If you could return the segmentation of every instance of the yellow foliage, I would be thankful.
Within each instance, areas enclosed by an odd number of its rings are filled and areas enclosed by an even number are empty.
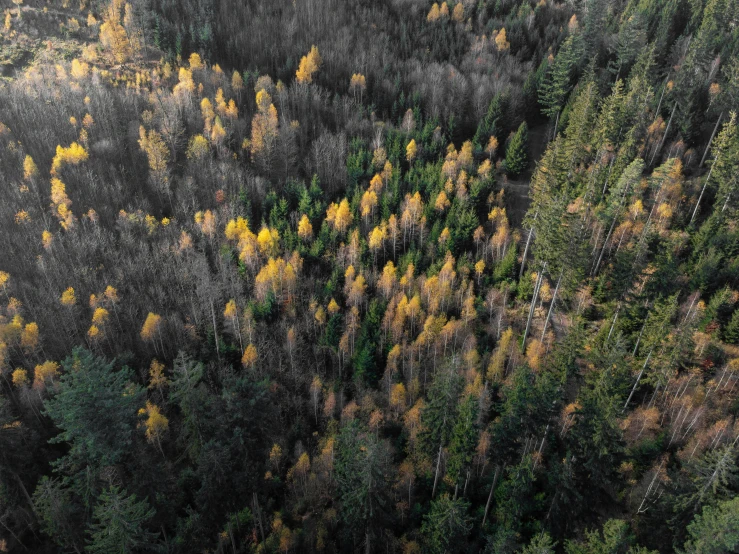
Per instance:
[[[464,6],[462,2],[458,2],[453,9],[452,18],[454,21],[461,22],[464,20]]]
[[[351,76],[350,82],[349,89],[352,93],[363,92],[366,88],[366,80],[365,76],[361,74],[356,73]]]
[[[88,338],[93,341],[99,338],[100,338],[101,331],[100,331],[99,327],[93,324],[94,325],[91,325],[87,332]]]
[[[248,221],[244,218],[238,216],[236,220],[230,220],[227,224],[225,230],[225,235],[228,240],[236,240],[240,239],[243,234],[249,232]]]
[[[105,288],[104,294],[105,296],[108,300],[109,301],[114,304],[118,302],[117,290],[113,287],[109,285]]]
[[[346,230],[351,223],[353,218],[348,200],[344,197],[338,205],[336,203],[332,203],[327,210],[326,221],[336,230],[342,233]]]
[[[85,79],[89,73],[89,63],[81,62],[76,58],[72,60],[70,73],[73,78],[77,80]]]
[[[546,352],[546,348],[538,339],[532,339],[529,343],[526,350],[526,358],[529,365],[533,370],[538,371],[541,367],[542,359]]]
[[[135,53],[125,29],[121,24],[121,2],[111,2],[111,4],[105,14],[105,18],[104,22],[100,27],[99,37],[101,46],[109,52],[116,63],[124,63]]]
[[[199,161],[203,159],[208,155],[210,147],[207,139],[201,134],[199,134],[192,137],[189,142],[186,154],[187,158],[191,160]]]
[[[47,361],[34,367],[34,377],[33,388],[37,390],[42,390],[46,385],[48,381],[53,382],[58,375],[59,369],[59,364],[52,361]]]
[[[59,145],[56,148],[56,153],[52,162],[51,175],[57,175],[60,169],[65,165],[76,165],[88,159],[88,153],[78,142],[73,142],[69,147],[65,148]]]
[[[194,71],[202,69],[205,67],[203,63],[199,54],[197,53],[192,53],[189,58],[189,67],[191,71]]]
[[[257,360],[258,356],[256,347],[252,344],[249,344],[246,348],[242,356],[241,362],[245,367],[249,367],[254,365]]]
[[[403,410],[405,406],[406,402],[406,389],[403,383],[397,383],[391,388],[390,397],[390,406],[395,409]]]
[[[154,341],[156,335],[160,330],[162,319],[160,315],[149,312],[140,332],[141,340],[148,341]]]
[[[434,206],[436,210],[442,212],[446,210],[451,204],[447,196],[446,191],[442,190],[437,197]]]
[[[318,71],[322,63],[322,60],[317,47],[314,45],[306,56],[302,56],[296,75],[296,79],[298,83],[303,84],[312,83],[314,73]]]
[[[242,91],[244,87],[244,83],[243,78],[238,71],[234,71],[232,75],[231,84],[234,91],[238,93]]]
[[[39,331],[38,326],[35,322],[31,322],[26,324],[22,333],[21,338],[21,345],[25,350],[30,351],[35,350],[38,345],[39,339]]]
[[[64,291],[61,296],[60,299],[61,304],[67,306],[73,306],[76,302],[76,297],[74,287],[70,287]]]
[[[146,430],[145,432],[148,442],[159,442],[168,429],[168,418],[162,414],[159,407],[147,400],[146,407],[143,411],[147,416],[147,418],[144,424]]]
[[[417,154],[417,145],[415,139],[411,139],[411,141],[407,144],[406,151],[406,159],[411,163]]]
[[[160,389],[169,384],[169,381],[164,373],[165,367],[164,365],[156,359],[152,359],[149,370],[149,383],[148,388],[151,389],[155,388]]]
[[[24,177],[25,180],[30,180],[38,176],[38,169],[34,161],[30,155],[26,155],[23,165]]]
[[[298,234],[300,238],[307,241],[312,239],[313,234],[313,229],[309,219],[306,214],[303,214],[298,224]]]
[[[13,385],[19,388],[27,386],[29,382],[28,375],[26,369],[18,368],[13,371],[12,376],[12,381]]]
[[[369,216],[374,213],[374,209],[378,203],[378,198],[376,193],[371,190],[367,190],[363,195],[360,204],[360,208],[361,214],[365,219]]]
[[[144,127],[140,125],[139,134],[139,147],[146,153],[151,174],[156,183],[162,186],[167,183],[168,179],[167,165],[169,160],[169,150],[161,136],[157,131],[152,129],[147,133]]]
[[[272,256],[276,255],[279,249],[279,232],[275,229],[270,229],[264,225],[257,236],[257,241],[258,247],[261,253],[266,256]]]
[[[106,324],[109,316],[109,312],[105,308],[99,307],[95,309],[93,314],[92,321],[95,325],[102,326]]]
[[[237,311],[237,307],[235,301],[231,298],[227,303],[224,310],[223,315],[225,318],[232,319],[236,317]]]
[[[340,308],[338,304],[334,298],[331,298],[331,299],[327,307],[328,312],[332,315],[336,314],[340,309]]]
[[[269,93],[266,90],[262,89],[257,92],[256,98],[257,112],[252,120],[250,147],[252,156],[256,156],[263,155],[266,160],[271,153],[278,135],[278,117],[276,109],[272,103]]]
[[[195,215],[195,221],[198,226],[203,234],[211,238],[215,235],[216,229],[216,220],[214,215],[211,210],[207,210],[204,212],[197,212]]]
[[[500,51],[504,51],[510,49],[510,44],[507,39],[506,32],[505,28],[502,28],[498,33],[495,38],[496,47]]]
[[[478,277],[480,277],[484,271],[486,266],[484,260],[479,260],[475,265],[475,271]]]
[[[430,22],[434,22],[439,20],[440,16],[440,11],[438,3],[435,2],[432,6],[427,16],[427,21]]]

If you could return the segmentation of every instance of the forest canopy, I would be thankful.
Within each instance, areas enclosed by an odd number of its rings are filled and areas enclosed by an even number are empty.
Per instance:
[[[80,0],[0,0],[0,484],[0,552],[181,553],[351,552],[537,554],[703,554],[739,552],[739,44],[738,0],[446,0]]]

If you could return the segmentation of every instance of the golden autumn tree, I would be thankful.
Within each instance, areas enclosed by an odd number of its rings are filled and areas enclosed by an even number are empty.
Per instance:
[[[440,11],[438,3],[434,3],[431,8],[427,15],[427,21],[430,22],[435,22],[439,20],[440,18]]]
[[[249,368],[253,367],[256,362],[258,358],[257,348],[253,344],[249,344],[244,351],[241,361],[242,365]]]
[[[139,410],[139,415],[147,417],[143,423],[147,440],[151,443],[155,443],[164,456],[161,444],[161,440],[166,433],[169,427],[169,422],[167,417],[162,414],[160,408],[151,402],[147,400],[146,407]]]
[[[500,51],[504,51],[510,49],[510,42],[508,42],[505,28],[502,28],[496,35],[494,40],[497,48]]]
[[[296,73],[296,79],[299,84],[307,84],[312,82],[314,74],[318,71],[322,63],[322,59],[317,47],[314,44],[307,55],[302,57],[300,61],[299,67]]]
[[[152,129],[147,133],[143,125],[139,129],[139,145],[141,149],[147,156],[152,181],[160,192],[165,192],[169,195],[169,181],[168,164],[170,156],[169,150],[161,136],[156,130]]]
[[[414,160],[417,154],[418,148],[415,139],[411,139],[411,141],[407,144],[406,151],[406,158],[410,163]]]
[[[124,0],[113,0],[104,14],[104,21],[100,28],[100,42],[102,46],[116,63],[124,63],[135,54],[134,50],[124,27],[121,23],[121,18],[124,7]]]
[[[360,103],[362,100],[363,94],[366,89],[366,79],[364,75],[357,73],[352,75],[350,81],[349,90],[354,96],[356,100],[358,95]]]
[[[328,207],[326,215],[326,220],[337,232],[344,233],[352,222],[353,217],[348,200],[345,198],[341,200],[339,204],[333,203]]]
[[[162,321],[162,317],[159,315],[152,312],[149,312],[141,329],[140,334],[141,339],[154,345],[155,351],[157,351],[157,337],[163,351],[164,348],[161,334]]]
[[[310,241],[313,236],[313,228],[309,219],[306,214],[303,214],[298,224],[298,234],[301,239],[305,241]]]
[[[268,171],[271,169],[272,161],[278,135],[278,115],[270,94],[264,89],[260,89],[256,95],[256,99],[257,111],[252,120],[251,131],[251,138],[249,142],[249,146],[253,161],[264,171]]]

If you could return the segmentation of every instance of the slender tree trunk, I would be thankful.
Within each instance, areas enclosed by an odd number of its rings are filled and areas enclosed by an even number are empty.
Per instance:
[[[432,493],[432,499],[433,497],[434,499],[437,486],[439,474],[440,472],[440,466],[442,451],[442,444],[440,444],[439,450],[437,458],[437,464],[436,468],[434,481]]]
[[[542,283],[544,271],[546,267],[546,262],[545,262],[538,276],[537,283],[536,283],[530,308],[526,327],[522,339],[521,347],[523,350],[525,343],[528,334],[535,309],[536,304],[538,297],[539,291]]]
[[[718,129],[720,122],[722,118],[723,112],[721,112],[715,126],[711,136],[707,144],[700,162],[699,167],[702,167],[704,163],[710,149],[711,144]]]
[[[561,271],[554,291],[546,319],[543,328],[540,342],[544,342],[545,335],[547,328],[549,322],[552,316],[558,292],[563,274],[563,271]]]
[[[483,521],[482,522],[482,528],[485,525],[489,511],[490,506],[493,495],[498,478],[500,469],[500,466],[496,466],[493,482],[492,482],[488,498],[486,504]]]
[[[676,102],[672,112],[663,136],[657,148],[653,154],[650,163],[651,167],[656,156],[661,150],[668,135],[671,124],[673,117],[678,105]]]

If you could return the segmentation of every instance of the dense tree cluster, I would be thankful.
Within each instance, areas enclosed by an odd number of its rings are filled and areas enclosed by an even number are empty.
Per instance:
[[[2,47],[9,52],[29,47],[51,17],[69,50],[66,60],[54,42],[0,83],[0,544],[0,551],[75,552],[261,552],[718,553],[739,551],[739,181],[739,4],[734,0],[532,2],[308,1],[116,0],[75,4],[29,0],[6,7]]]

